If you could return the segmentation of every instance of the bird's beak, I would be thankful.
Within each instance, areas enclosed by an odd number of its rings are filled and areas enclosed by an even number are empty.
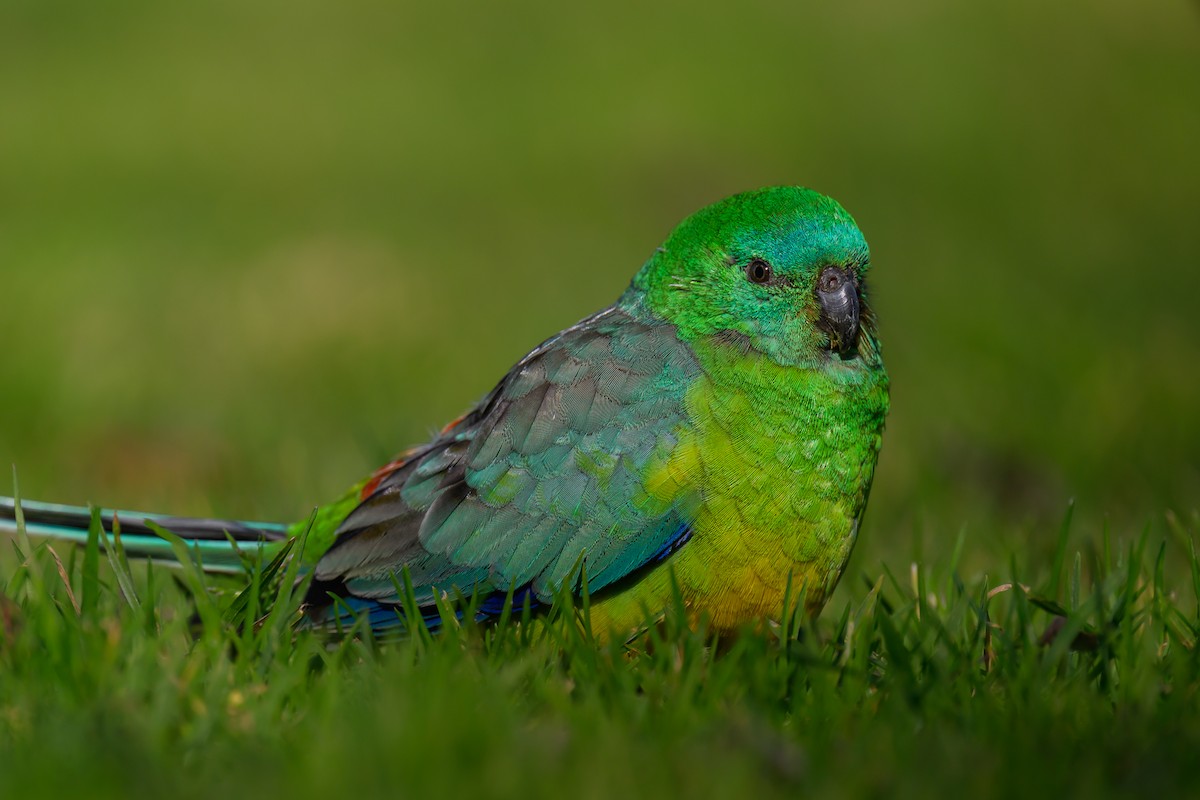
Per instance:
[[[839,267],[830,266],[822,270],[817,282],[816,294],[821,306],[821,318],[822,326],[830,336],[830,349],[844,356],[853,352],[857,344],[860,316],[860,304],[857,288],[853,279],[846,271]]]

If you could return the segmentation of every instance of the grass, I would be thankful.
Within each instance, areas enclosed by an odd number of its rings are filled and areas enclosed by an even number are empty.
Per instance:
[[[0,792],[9,797],[52,796],[85,787],[88,797],[257,795],[286,796],[813,796],[1132,796],[1185,794],[1200,775],[1194,753],[1200,742],[1200,605],[1200,559],[1148,534],[1080,538],[1066,517],[1051,562],[1032,564],[1015,559],[990,577],[964,581],[957,572],[958,547],[946,559],[853,577],[852,596],[814,621],[793,616],[782,625],[721,640],[683,623],[681,609],[671,609],[645,637],[625,645],[597,643],[588,633],[586,608],[563,600],[543,619],[517,613],[493,626],[450,623],[434,636],[421,628],[404,641],[378,642],[356,636],[332,638],[293,628],[299,597],[278,564],[256,565],[249,582],[211,581],[192,566],[179,570],[133,564],[94,537],[87,548],[68,550],[19,538],[0,576]]]

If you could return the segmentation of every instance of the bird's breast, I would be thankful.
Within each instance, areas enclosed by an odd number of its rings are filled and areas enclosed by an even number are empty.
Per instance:
[[[780,366],[765,359],[744,359],[739,363],[706,364],[705,375],[694,383],[687,395],[688,423],[675,454],[674,471],[697,488],[699,496],[692,542],[681,550],[675,567],[683,592],[721,628],[764,616],[778,617],[790,582],[794,593],[804,590],[809,610],[818,610],[832,591],[853,546],[875,466],[887,404],[886,380],[845,383],[822,372]]]

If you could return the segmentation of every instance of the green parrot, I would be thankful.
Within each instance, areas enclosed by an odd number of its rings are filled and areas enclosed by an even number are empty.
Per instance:
[[[481,598],[480,616],[498,614],[508,594],[536,608],[548,606],[560,591],[590,592],[592,626],[606,636],[627,636],[680,596],[691,616],[723,631],[781,615],[788,587],[815,615],[832,592],[850,555],[865,510],[889,405],[888,381],[867,296],[868,247],[852,217],[834,200],[803,187],[772,187],[731,196],[686,218],[642,267],[617,302],[546,340],[523,357],[477,405],[424,444],[407,451],[308,519],[290,525],[179,518],[124,511],[103,514],[106,527],[118,516],[128,554],[170,560],[173,552],[147,522],[167,528],[192,543],[209,571],[244,570],[246,548],[281,548],[288,539],[305,533],[301,564],[307,579],[306,623],[332,628],[365,614],[376,631],[403,625],[398,577],[406,570],[419,608],[435,618],[437,597],[457,590]],[[85,508],[26,502],[21,504],[30,534],[83,541],[90,515]],[[0,500],[0,529],[15,529],[15,503]]]

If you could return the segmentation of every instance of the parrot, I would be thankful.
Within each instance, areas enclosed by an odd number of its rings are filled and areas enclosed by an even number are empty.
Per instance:
[[[690,620],[704,620],[718,633],[781,617],[790,591],[807,613],[818,615],[842,574],[863,520],[889,408],[889,384],[868,292],[869,250],[856,222],[835,200],[805,187],[773,186],[730,196],[687,217],[650,256],[615,303],[544,340],[516,363],[479,402],[425,443],[409,449],[303,520],[291,524],[188,518],[128,511],[101,511],[106,530],[119,520],[123,549],[132,556],[170,562],[176,552],[155,530],[166,528],[190,544],[206,571],[232,573],[248,570],[246,552],[274,552],[295,541],[305,590],[302,622],[326,630],[363,619],[376,632],[402,627],[406,595],[428,619],[436,619],[438,599],[460,593],[478,598],[479,619],[498,616],[506,599],[518,607],[549,608],[560,593],[589,596],[591,627],[607,637],[628,636],[681,600]],[[29,535],[84,542],[92,515],[88,508],[22,500],[19,506]],[[0,497],[0,530],[16,531],[17,502]]]

